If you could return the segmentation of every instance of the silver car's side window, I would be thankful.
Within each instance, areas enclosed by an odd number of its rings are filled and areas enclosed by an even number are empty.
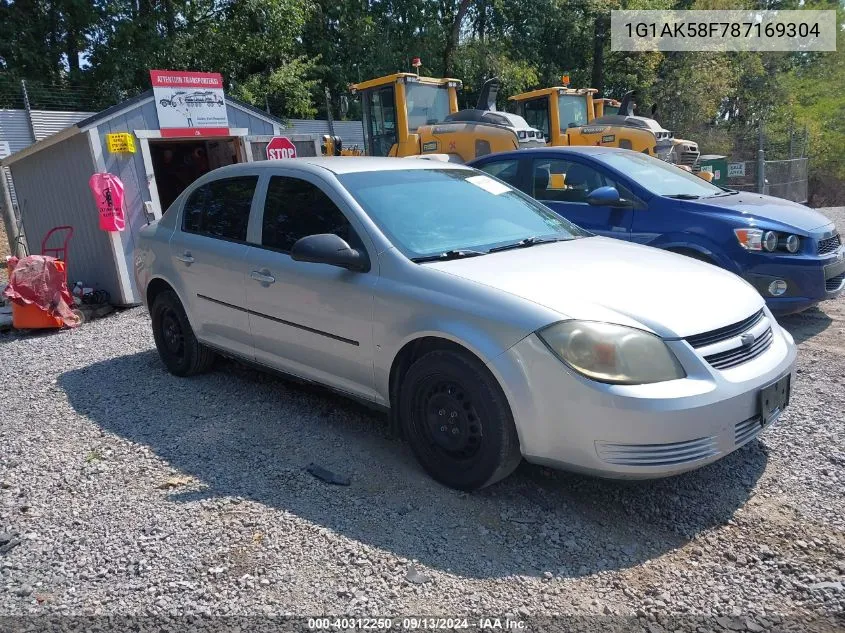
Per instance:
[[[211,181],[199,187],[189,195],[185,203],[182,216],[182,231],[230,241],[246,241],[251,204],[258,180],[258,176],[241,176]]]
[[[272,176],[268,184],[262,224],[261,246],[282,252],[289,252],[293,244],[299,239],[309,235],[331,233],[338,235],[355,248],[361,248],[363,244],[347,219],[331,199],[318,187],[310,182],[297,178],[285,176]]]

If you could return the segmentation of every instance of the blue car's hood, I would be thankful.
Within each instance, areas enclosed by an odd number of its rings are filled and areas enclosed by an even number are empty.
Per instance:
[[[803,205],[779,198],[753,193],[741,192],[738,194],[714,197],[700,200],[688,201],[695,206],[703,206],[716,207],[762,220],[769,219],[789,226],[799,231],[810,232],[826,227],[832,224],[831,220],[820,213]]]

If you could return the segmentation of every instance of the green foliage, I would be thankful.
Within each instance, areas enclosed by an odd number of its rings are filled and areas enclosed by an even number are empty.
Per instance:
[[[495,75],[502,81],[498,107],[505,107],[508,95],[560,83],[561,74],[569,74],[574,87],[597,87],[603,96],[619,98],[632,89],[643,113],[656,103],[659,121],[679,136],[699,141],[704,151],[753,158],[759,122],[763,121],[770,142],[787,148],[790,129],[809,131],[811,164],[814,172],[845,179],[845,14],[841,0],[0,0],[0,104],[12,104],[21,79],[27,79],[34,95],[41,83],[65,98],[67,107],[90,109],[107,106],[149,88],[149,68],[214,70],[224,74],[229,93],[282,117],[326,116],[328,107],[338,117],[340,100],[352,83],[411,68],[411,58],[422,57],[422,74],[442,77],[447,68],[465,84],[459,101],[464,108],[475,105],[482,82]],[[609,16],[612,9],[732,9],[741,8],[834,8],[839,11],[839,52],[819,54],[779,53],[617,53],[610,50]],[[350,116],[360,116],[360,104],[350,100]]]
[[[498,42],[489,43],[476,40],[463,44],[456,52],[456,70],[455,75],[463,80],[461,99],[463,107],[475,107],[483,82],[492,77],[498,77],[502,83],[498,98],[498,109],[506,109],[507,97],[530,89],[539,84],[539,74],[537,68],[525,61],[511,59]]]

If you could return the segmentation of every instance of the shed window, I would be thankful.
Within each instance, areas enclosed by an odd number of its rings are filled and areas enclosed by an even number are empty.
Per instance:
[[[190,194],[184,206],[182,230],[186,232],[201,234],[220,239],[239,241],[245,241],[251,205],[258,178],[257,176],[243,176],[212,181],[200,187]]]

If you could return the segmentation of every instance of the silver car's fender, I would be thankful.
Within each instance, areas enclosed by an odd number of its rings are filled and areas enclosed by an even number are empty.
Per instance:
[[[443,339],[464,347],[486,365],[536,330],[565,316],[545,307],[527,302],[523,299],[427,266],[411,262],[394,248],[380,254],[380,279],[375,289],[373,329],[374,339],[374,386],[376,392],[386,405],[390,403],[390,376],[393,365],[402,350],[410,343],[428,337]]]

